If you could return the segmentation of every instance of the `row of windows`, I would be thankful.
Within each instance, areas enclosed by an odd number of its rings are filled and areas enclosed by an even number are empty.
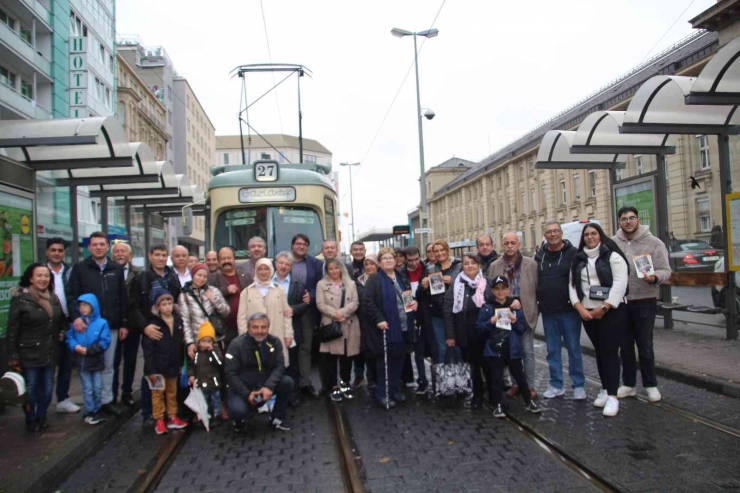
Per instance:
[[[33,100],[34,96],[33,91],[33,86],[32,82],[27,80],[4,66],[0,65],[0,83],[17,92],[18,92],[28,100]]]
[[[88,44],[88,55],[92,54],[98,61],[112,73],[114,73],[114,59],[113,55],[96,36],[90,34],[87,26],[78,15],[71,11],[70,18],[70,34],[74,37],[86,37]]]
[[[33,33],[32,28],[25,25],[17,19],[1,8],[0,9],[0,22],[4,23],[24,41],[33,47]]]

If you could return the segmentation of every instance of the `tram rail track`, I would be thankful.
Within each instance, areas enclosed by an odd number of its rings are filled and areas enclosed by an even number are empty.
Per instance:
[[[645,396],[637,395],[635,399],[646,404],[652,405],[665,411],[682,417],[688,420],[705,426],[736,438],[740,438],[740,429],[720,423],[714,420],[710,419],[669,403],[662,401],[655,403],[650,402]],[[601,385],[600,381],[587,375],[585,379],[589,382],[597,386]],[[536,361],[547,366],[547,361],[539,357],[535,357]]]

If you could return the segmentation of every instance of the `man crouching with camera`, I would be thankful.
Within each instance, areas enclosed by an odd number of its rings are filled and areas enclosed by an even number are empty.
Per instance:
[[[257,409],[268,402],[273,395],[276,397],[270,418],[270,425],[277,430],[290,431],[292,426],[286,419],[286,412],[288,401],[294,390],[294,382],[286,373],[282,343],[278,338],[268,334],[270,321],[265,313],[256,312],[250,315],[247,320],[247,332],[236,338],[230,343],[226,357],[225,370],[229,386],[228,408],[235,432],[245,432],[247,424]]]

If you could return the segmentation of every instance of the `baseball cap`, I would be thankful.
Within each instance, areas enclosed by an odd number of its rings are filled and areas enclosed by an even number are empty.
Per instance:
[[[493,280],[492,285],[492,287],[494,287],[498,284],[503,284],[507,287],[509,287],[509,282],[507,278],[503,276],[498,276]]]

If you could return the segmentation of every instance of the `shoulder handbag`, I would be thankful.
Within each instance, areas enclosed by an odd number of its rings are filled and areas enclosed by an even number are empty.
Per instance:
[[[213,326],[217,336],[224,336],[226,333],[226,327],[225,320],[221,316],[217,314],[214,306],[214,313],[209,315],[200,301],[198,296],[194,292],[190,291],[188,294],[192,296],[195,301],[206,316],[208,320]]]
[[[322,325],[318,328],[318,338],[321,343],[324,343],[332,341],[342,337],[343,333],[341,324],[334,319],[330,324]],[[346,291],[346,287],[342,287],[342,295],[340,305],[340,309],[344,307]]]
[[[586,265],[587,275],[589,282],[589,299],[599,301],[604,301],[608,299],[610,292],[610,287],[596,286],[590,284],[590,275],[588,269],[588,262]]]

